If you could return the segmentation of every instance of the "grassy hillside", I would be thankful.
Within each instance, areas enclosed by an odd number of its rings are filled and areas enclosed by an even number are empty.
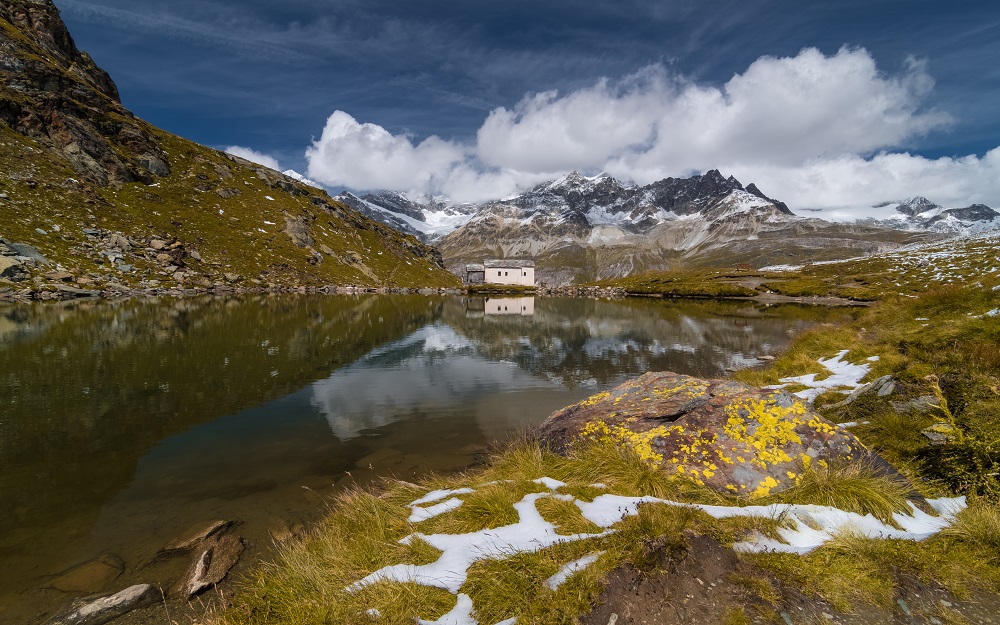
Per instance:
[[[149,125],[122,107],[113,80],[76,48],[54,5],[48,1],[11,0],[0,5],[0,246],[0,293],[23,293],[74,289],[243,287],[353,285],[372,287],[457,287],[459,280],[445,270],[437,251],[333,201],[324,191],[309,187],[279,173],[196,144]]]
[[[458,285],[458,280],[441,267],[435,251],[330,199],[325,192],[304,185],[270,170],[225,155],[150,127],[171,160],[172,171],[149,185],[139,182],[103,187],[80,179],[77,172],[39,143],[0,125],[0,195],[0,211],[5,217],[0,224],[0,239],[35,246],[50,264],[39,263],[31,273],[39,279],[7,285],[13,288],[43,289],[58,282],[44,276],[62,268],[76,278],[68,283],[87,288],[101,288],[113,283],[134,287],[208,287],[221,284],[247,286],[287,285],[294,286],[351,285],[401,287]],[[175,247],[173,251],[149,246],[153,240]],[[124,236],[127,246],[112,238],[116,232]]]

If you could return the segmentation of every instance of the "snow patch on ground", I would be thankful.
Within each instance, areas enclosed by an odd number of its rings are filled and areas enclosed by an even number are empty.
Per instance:
[[[830,390],[838,390],[847,393],[856,389],[861,386],[861,380],[870,372],[870,366],[866,364],[854,364],[844,360],[849,350],[842,350],[832,358],[826,359],[820,358],[817,362],[829,371],[830,375],[820,380],[815,379],[819,374],[813,373],[800,376],[788,377],[779,379],[783,384],[770,387],[775,389],[782,388],[791,384],[805,385],[810,388],[792,394],[811,403],[821,394]]]
[[[410,534],[399,542],[404,545],[420,538],[443,552],[438,560],[426,565],[398,564],[379,569],[348,587],[350,593],[377,582],[408,582],[445,589],[456,595],[456,607],[436,621],[416,620],[422,625],[478,625],[471,599],[461,591],[473,563],[484,560],[506,558],[518,553],[533,553],[557,544],[607,536],[615,531],[614,526],[627,517],[637,515],[641,505],[658,504],[700,510],[715,518],[754,517],[788,521],[778,532],[781,540],[758,536],[734,545],[735,549],[748,552],[808,553],[840,534],[849,532],[870,538],[923,540],[948,527],[966,506],[965,497],[926,500],[937,515],[929,514],[912,505],[909,514],[895,513],[893,517],[896,527],[882,522],[871,515],[861,515],[827,506],[791,504],[774,504],[763,506],[725,506],[683,503],[654,497],[631,497],[612,494],[601,495],[589,502],[556,491],[567,484],[548,477],[541,477],[533,481],[548,488],[548,492],[527,494],[514,505],[519,521],[511,525],[462,534]],[[573,502],[584,517],[606,531],[593,534],[558,535],[554,526],[542,517],[536,507],[536,502],[547,497]],[[432,491],[408,504],[414,515],[429,514],[436,509],[455,509],[463,502],[457,496],[475,493],[471,488]],[[569,577],[597,561],[603,552],[598,552],[568,563],[545,582],[550,589],[558,588]],[[841,361],[846,352],[822,362],[836,375],[858,375],[851,367],[860,367]],[[517,619],[509,619],[495,625],[512,625]],[[444,501],[424,509],[419,505]]]
[[[576,573],[585,569],[598,560],[604,551],[585,556],[579,559],[566,564],[555,574],[546,580],[545,585],[553,590],[559,587],[570,577]]]

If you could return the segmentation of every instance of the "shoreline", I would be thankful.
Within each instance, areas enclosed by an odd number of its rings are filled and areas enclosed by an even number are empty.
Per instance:
[[[832,307],[870,307],[874,302],[830,296],[790,296],[773,293],[764,293],[749,297],[714,295],[673,295],[631,292],[619,287],[568,286],[513,290],[509,289],[478,289],[443,287],[375,287],[348,285],[306,286],[203,287],[181,288],[132,288],[125,285],[116,285],[98,290],[82,289],[65,285],[48,285],[47,289],[0,290],[0,302],[65,301],[91,299],[112,299],[136,297],[189,297],[209,295],[222,296],[252,294],[317,294],[338,295],[381,294],[458,295],[492,297],[536,296],[541,297],[582,297],[602,299],[622,299],[627,298],[749,301],[766,305],[781,304],[797,304]]]

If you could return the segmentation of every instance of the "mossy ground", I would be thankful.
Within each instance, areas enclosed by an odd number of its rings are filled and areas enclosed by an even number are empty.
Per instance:
[[[689,482],[667,479],[630,451],[600,443],[580,447],[567,458],[553,454],[532,441],[522,441],[493,456],[488,467],[458,475],[431,477],[417,484],[387,481],[376,491],[354,490],[332,501],[332,515],[306,539],[283,549],[276,561],[259,569],[243,586],[229,607],[214,617],[219,624],[284,623],[411,623],[415,615],[432,621],[455,607],[455,597],[442,590],[419,585],[381,582],[351,592],[347,587],[377,569],[397,563],[429,564],[442,553],[421,539],[404,546],[398,541],[411,533],[463,533],[517,522],[512,505],[528,493],[546,490],[532,479],[544,475],[568,482],[558,491],[587,501],[607,491],[635,496],[652,495],[690,502],[735,503]],[[766,554],[740,556],[740,564],[725,579],[754,599],[750,605],[731,605],[731,612],[775,619],[791,596],[804,594],[832,610],[849,613],[858,605],[889,608],[909,576],[963,599],[976,592],[1000,592],[1000,558],[996,554],[1000,517],[997,506],[980,499],[961,515],[952,529],[923,542],[873,540],[846,534],[806,556]],[[460,591],[471,597],[480,623],[495,623],[514,617],[524,623],[572,623],[591,610],[609,573],[627,564],[649,575],[663,574],[661,561],[654,556],[665,549],[682,557],[690,548],[691,536],[709,536],[727,546],[756,534],[776,536],[782,519],[713,519],[700,511],[650,504],[617,525],[613,534],[477,563]],[[817,477],[830,494],[813,484],[782,494],[780,499],[834,503],[848,510],[868,513],[884,505],[896,510],[904,499],[898,488],[874,475],[855,472]],[[408,504],[430,490],[462,487],[478,488],[462,507],[420,523],[407,522]],[[537,510],[563,534],[597,531],[572,503],[549,498],[542,500]],[[596,562],[553,591],[544,582],[567,563],[594,552],[604,552]],[[600,476],[606,488],[591,485]]]

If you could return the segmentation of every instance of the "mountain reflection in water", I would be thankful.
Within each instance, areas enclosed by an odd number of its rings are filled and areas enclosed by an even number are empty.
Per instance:
[[[848,313],[805,307],[762,307],[747,303],[633,300],[615,302],[562,298],[483,298],[396,296],[280,296],[15,304],[0,304],[0,505],[0,623],[36,622],[75,596],[47,587],[58,573],[109,551],[125,560],[123,576],[94,592],[115,591],[135,582],[169,584],[176,572],[153,558],[161,546],[193,525],[214,518],[242,520],[239,532],[251,542],[242,567],[267,554],[274,526],[318,519],[325,498],[348,484],[391,473],[406,480],[427,472],[462,469],[477,459],[485,444],[541,422],[550,412],[651,369],[716,377],[780,349],[810,324]]]

